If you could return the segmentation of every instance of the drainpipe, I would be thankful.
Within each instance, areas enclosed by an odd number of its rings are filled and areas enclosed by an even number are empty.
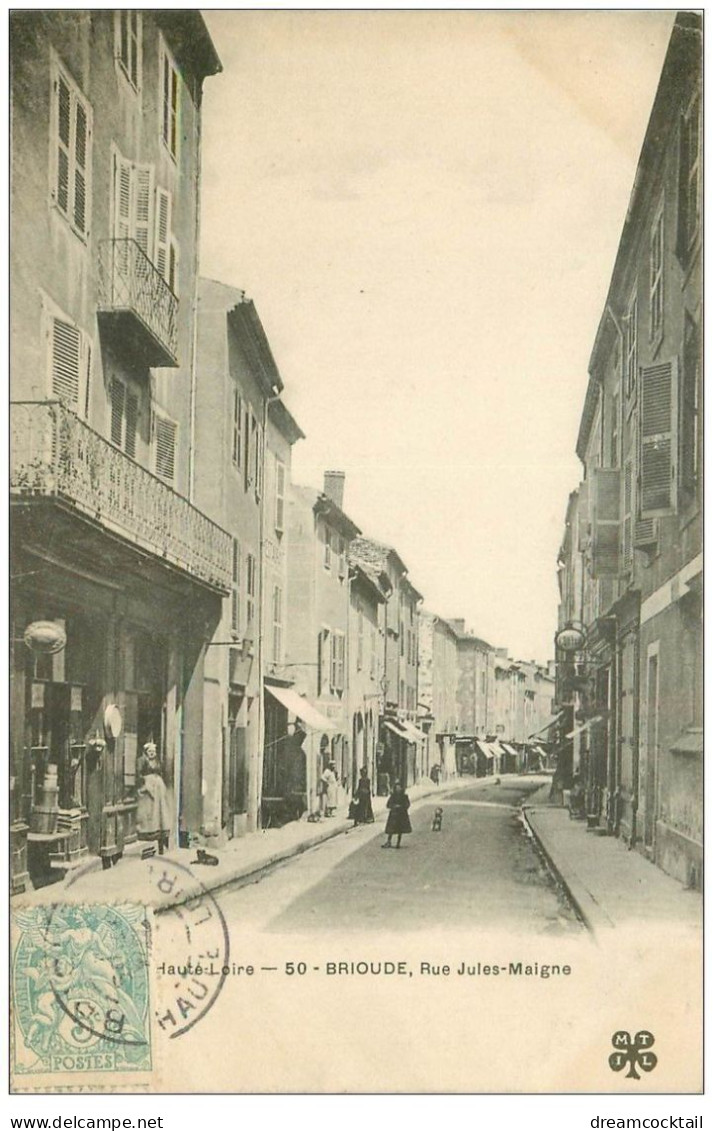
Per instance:
[[[265,508],[266,496],[265,455],[269,405],[280,399],[280,392],[274,393],[277,386],[273,386],[273,395],[264,398],[259,462],[261,485],[259,512],[259,552],[257,618],[257,679],[258,689],[257,742],[257,754],[254,777],[250,784],[250,794],[248,808],[248,820],[256,830],[261,825],[260,803],[262,788],[265,734],[264,689],[265,659]]]

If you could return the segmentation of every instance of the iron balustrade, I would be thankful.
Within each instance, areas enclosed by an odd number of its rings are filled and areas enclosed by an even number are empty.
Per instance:
[[[135,240],[126,238],[101,241],[99,245],[99,312],[129,311],[134,314],[176,365],[178,357],[178,300],[166,281]]]
[[[228,593],[231,585],[232,541],[230,535],[160,479],[119,450],[82,421],[59,401],[11,402],[10,486],[13,497],[53,497],[71,503],[76,509],[146,551],[151,552],[214,589]]]

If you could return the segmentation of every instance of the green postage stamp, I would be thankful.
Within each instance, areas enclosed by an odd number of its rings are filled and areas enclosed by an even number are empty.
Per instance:
[[[145,908],[134,905],[67,905],[18,909],[13,913],[12,994],[13,1018],[13,1064],[16,1074],[148,1071],[152,1069],[149,976],[150,927]]]

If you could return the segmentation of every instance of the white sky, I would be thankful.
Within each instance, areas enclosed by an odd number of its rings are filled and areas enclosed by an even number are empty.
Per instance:
[[[204,114],[202,273],[242,288],[255,300],[286,386],[284,398],[308,437],[294,448],[294,480],[319,487],[325,467],[346,470],[345,509],[365,532],[397,546],[429,608],[445,616],[463,616],[478,634],[522,659],[550,657],[558,604],[555,567],[568,493],[580,479],[575,443],[591,351],[673,19],[672,12],[318,12],[215,11],[204,13],[225,71],[206,82]]]

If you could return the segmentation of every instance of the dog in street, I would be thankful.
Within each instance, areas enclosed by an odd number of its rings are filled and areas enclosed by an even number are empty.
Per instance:
[[[431,831],[442,831],[443,810],[442,807],[437,807],[435,810],[432,822]]]

